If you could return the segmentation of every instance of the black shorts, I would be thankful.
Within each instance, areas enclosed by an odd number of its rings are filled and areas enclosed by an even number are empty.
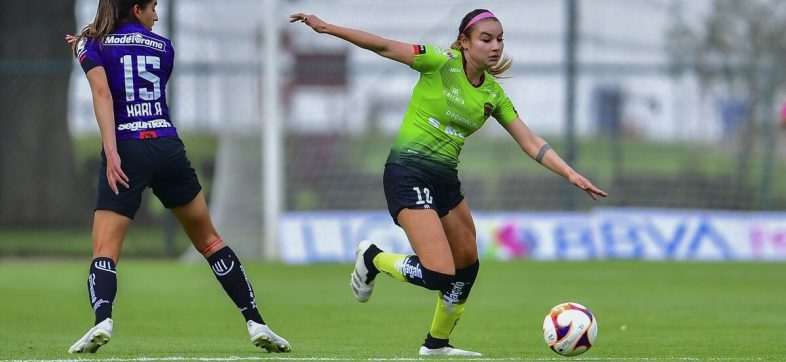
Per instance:
[[[383,178],[383,184],[389,212],[394,221],[398,225],[397,215],[403,209],[434,209],[440,218],[445,216],[464,199],[462,187],[457,177],[448,179],[430,174],[426,171],[391,163],[387,163],[385,167]]]
[[[133,219],[141,204],[143,191],[148,187],[152,188],[153,192],[166,208],[171,208],[184,205],[191,201],[202,189],[195,172],[186,156],[184,145],[180,139],[175,137],[165,137],[161,138],[117,140],[117,147],[121,162],[121,168],[129,179],[129,189],[117,183],[119,194],[115,195],[109,186],[106,174],[106,156],[103,149],[101,153],[102,160],[98,178],[98,192],[95,210],[110,210]]]

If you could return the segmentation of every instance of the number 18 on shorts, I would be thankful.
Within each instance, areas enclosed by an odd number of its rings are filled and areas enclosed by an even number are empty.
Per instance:
[[[464,199],[461,190],[461,184],[457,178],[448,180],[440,177],[436,177],[420,170],[413,169],[396,164],[386,164],[383,180],[385,194],[389,211],[392,218],[398,224],[397,215],[403,209],[434,209],[440,218],[446,215]]]

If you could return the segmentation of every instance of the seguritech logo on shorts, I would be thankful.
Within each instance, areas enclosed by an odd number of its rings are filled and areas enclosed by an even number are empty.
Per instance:
[[[165,128],[172,127],[171,123],[163,119],[155,119],[157,120],[145,121],[138,121],[121,124],[117,126],[117,131],[123,131],[127,130],[134,131],[152,129]]]

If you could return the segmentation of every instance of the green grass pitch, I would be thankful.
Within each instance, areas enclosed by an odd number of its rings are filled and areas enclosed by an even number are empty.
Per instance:
[[[111,342],[94,355],[74,356],[66,353],[69,346],[93,324],[85,287],[88,261],[50,261],[0,259],[0,360],[91,360],[134,361],[165,360],[254,360],[285,357],[295,360],[321,360],[418,359],[417,350],[429,327],[436,297],[434,293],[380,276],[371,300],[364,305],[353,300],[348,284],[350,264],[295,266],[276,264],[246,263],[246,269],[256,291],[257,299],[268,325],[291,342],[294,350],[290,355],[269,355],[251,346],[243,320],[212,275],[207,263],[185,264],[175,261],[122,260],[118,267],[119,291],[114,310],[115,329]],[[541,335],[542,320],[551,306],[569,300],[589,306],[599,321],[599,331],[595,346],[579,359],[616,360],[705,360],[786,360],[786,263],[706,263],[615,261],[563,262],[500,262],[484,261],[465,314],[450,339],[455,346],[482,352],[485,357],[473,360],[565,360],[547,348]]]

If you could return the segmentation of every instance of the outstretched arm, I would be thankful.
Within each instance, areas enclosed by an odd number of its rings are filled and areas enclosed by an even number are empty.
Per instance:
[[[309,14],[297,13],[290,15],[290,23],[300,21],[313,29],[319,33],[324,33],[332,35],[347,41],[357,46],[374,52],[382,56],[402,63],[412,67],[414,59],[413,45],[388,39],[366,32],[354,29],[342,27],[324,22],[316,16]]]
[[[524,152],[550,170],[566,178],[577,187],[585,191],[593,200],[597,200],[597,196],[606,197],[607,193],[596,187],[586,178],[578,173],[567,164],[555,151],[550,148],[544,140],[528,128],[520,118],[517,118],[505,126],[506,129],[519,145]]]

